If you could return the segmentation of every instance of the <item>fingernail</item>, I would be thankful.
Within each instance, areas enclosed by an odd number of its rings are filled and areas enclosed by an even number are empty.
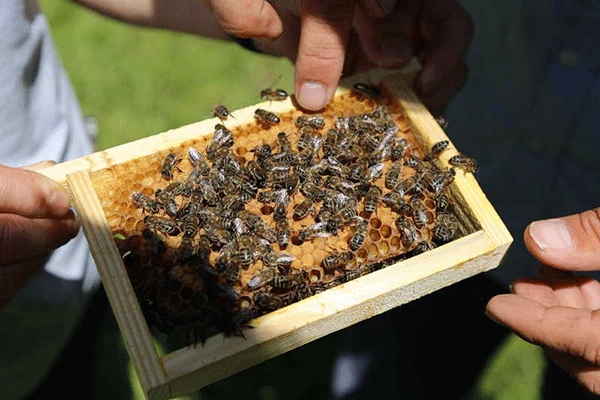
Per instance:
[[[59,190],[52,190],[48,196],[48,203],[57,215],[62,215],[66,214],[69,210],[71,205],[70,206],[70,201],[67,195],[63,191]]]
[[[310,110],[317,110],[321,109],[326,106],[327,94],[327,90],[322,84],[313,82],[306,82],[301,85],[297,99],[299,104],[304,108]]]
[[[536,221],[531,224],[529,230],[530,236],[542,251],[551,251],[557,249],[564,249],[572,247],[573,243],[567,225],[560,219],[549,219],[551,220]]]

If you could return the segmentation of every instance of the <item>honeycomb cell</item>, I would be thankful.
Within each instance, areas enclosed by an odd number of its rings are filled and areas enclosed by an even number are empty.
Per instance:
[[[239,303],[241,308],[243,309],[247,309],[251,307],[252,303],[252,299],[248,296],[241,296],[239,299]]]
[[[390,253],[390,247],[387,241],[381,241],[378,245],[380,256],[385,257]]]
[[[369,232],[369,236],[372,241],[375,242],[379,241],[381,238],[381,234],[375,229],[371,229]]]
[[[375,217],[373,218],[371,218],[370,223],[371,226],[376,229],[379,229],[382,223],[381,220]]]
[[[190,301],[191,300],[193,295],[193,291],[190,287],[184,286],[180,291],[179,293],[182,300],[186,301]]]
[[[432,211],[428,211],[426,212],[427,220],[428,222],[426,223],[432,223],[434,220],[434,215]]]
[[[312,269],[309,274],[309,279],[311,283],[316,283],[320,281],[322,277],[322,273],[321,270],[317,269]]]
[[[242,146],[240,146],[236,149],[236,153],[240,156],[245,156],[247,152],[247,151],[246,147]]]
[[[140,232],[144,229],[145,225],[143,221],[144,220],[138,220],[135,225],[134,228],[134,230]]]
[[[268,215],[272,214],[274,210],[272,206],[268,205],[265,205],[261,207],[260,210],[263,215]]]
[[[425,206],[429,209],[435,209],[436,206],[434,201],[433,200],[428,198],[424,202]]]
[[[389,242],[390,248],[392,252],[396,252],[402,248],[402,242],[400,237],[398,236],[393,236],[390,240]]]
[[[134,217],[127,217],[125,220],[124,227],[126,231],[132,231],[138,220]]]
[[[368,254],[367,258],[370,260],[377,258],[379,255],[379,250],[376,244],[372,243],[368,246]]]
[[[388,225],[382,225],[379,231],[383,237],[387,239],[388,238],[391,236],[392,232],[392,228]]]
[[[121,223],[121,214],[119,213],[110,213],[106,216],[110,227],[113,228],[119,226]]]
[[[139,191],[143,194],[147,196],[150,196],[154,194],[154,190],[151,187],[145,186]]]
[[[367,249],[361,248],[356,253],[356,258],[358,262],[364,262],[367,260],[369,253]]]

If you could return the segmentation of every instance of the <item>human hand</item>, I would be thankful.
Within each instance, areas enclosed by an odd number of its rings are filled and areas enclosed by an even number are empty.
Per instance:
[[[50,251],[64,244],[78,233],[79,223],[70,207],[69,199],[59,184],[40,174],[26,169],[5,167],[0,165],[0,306],[10,300],[33,274],[44,265]],[[35,169],[47,164],[41,163],[26,168]]]
[[[473,33],[472,22],[456,0],[441,1],[437,0],[308,0],[304,1],[274,0],[269,2],[262,0],[247,0],[242,3],[236,0],[208,0],[222,28],[234,36],[261,39],[256,42],[257,48],[267,53],[285,56],[296,63],[295,93],[299,104],[306,109],[315,110],[322,108],[331,100],[342,74],[349,75],[376,67],[399,68],[405,64],[414,56],[418,57],[423,67],[414,82],[414,89],[431,111],[436,114],[441,113],[450,99],[464,84],[467,74],[464,57]]]
[[[487,305],[486,312],[490,318],[504,325],[526,340],[543,347],[548,357],[567,372],[577,381],[595,394],[600,394],[600,283],[596,280],[580,275],[575,275],[567,271],[588,271],[600,269],[600,208],[576,215],[532,223],[525,232],[525,244],[532,255],[549,267],[541,266],[539,279],[521,279],[513,283],[512,294],[494,296]]]

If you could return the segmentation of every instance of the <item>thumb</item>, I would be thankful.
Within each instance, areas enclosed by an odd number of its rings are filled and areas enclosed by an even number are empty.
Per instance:
[[[600,270],[600,208],[560,218],[536,221],[527,226],[524,236],[525,245],[531,254],[546,265],[564,270],[583,271]]]

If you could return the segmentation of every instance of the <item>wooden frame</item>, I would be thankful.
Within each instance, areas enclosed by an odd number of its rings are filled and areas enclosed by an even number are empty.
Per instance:
[[[150,155],[198,136],[198,132],[211,132],[216,119],[210,119],[47,168],[42,173],[67,187],[79,215],[105,288],[147,399],[166,399],[186,394],[309,342],[464,279],[498,266],[513,239],[471,174],[458,173],[452,186],[453,193],[461,205],[459,218],[470,234],[443,246],[336,287],[261,317],[253,322],[254,329],[245,332],[246,338],[217,335],[209,339],[204,346],[186,347],[161,358],[157,353],[126,272],[89,174],[132,159]],[[414,75],[416,69],[410,68],[403,75],[378,70],[345,82],[348,86],[359,80],[376,83],[382,80],[396,92],[412,123],[415,134],[425,147],[448,138],[403,80]],[[284,102],[264,103],[257,106],[275,111],[284,111],[293,107],[289,100]],[[237,124],[251,120],[256,105],[236,112]],[[444,163],[457,152],[451,145],[442,155],[440,162]]]

